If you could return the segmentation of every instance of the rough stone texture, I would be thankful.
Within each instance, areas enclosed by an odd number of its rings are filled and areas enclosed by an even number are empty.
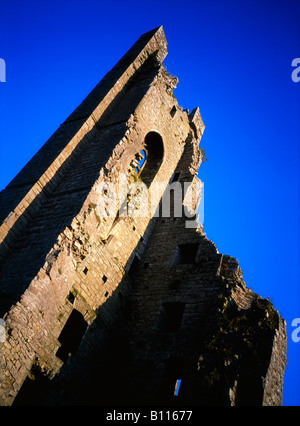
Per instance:
[[[143,35],[61,126],[24,168],[1,193],[0,314],[5,320],[6,338],[0,345],[0,405],[40,404],[45,405],[128,403],[161,403],[207,405],[280,405],[286,357],[286,336],[285,323],[269,301],[261,298],[246,287],[236,259],[219,254],[213,243],[207,239],[199,223],[196,229],[187,225],[187,213],[193,211],[198,201],[191,189],[201,185],[196,175],[202,159],[199,144],[204,128],[198,107],[191,112],[180,108],[173,94],[178,80],[167,73],[162,63],[167,51],[164,30],[160,27]],[[185,208],[185,216],[171,209],[170,218],[160,215],[137,217],[142,204],[134,192],[120,199],[136,216],[122,215],[122,210],[104,218],[99,215],[98,204],[109,209],[109,182],[121,189],[123,175],[126,186],[133,182],[144,182],[150,190],[159,182],[162,195],[175,173],[179,172],[177,183],[192,183],[183,200],[181,209]],[[147,160],[138,176],[135,171],[138,156],[145,143],[149,150]],[[178,396],[173,396],[176,379],[182,380]],[[151,198],[153,213],[163,203]],[[99,189],[107,183],[108,193]]]

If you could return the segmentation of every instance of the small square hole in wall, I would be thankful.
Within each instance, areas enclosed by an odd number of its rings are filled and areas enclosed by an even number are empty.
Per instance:
[[[109,293],[110,292],[105,292],[105,297],[108,297]]]
[[[75,299],[75,295],[71,292],[70,291],[67,297],[67,300],[72,304],[74,303]]]
[[[108,279],[104,274],[102,278],[103,283],[104,285],[107,281]]]
[[[197,243],[184,243],[186,244],[181,244],[178,246],[176,254],[174,260],[174,264],[191,264],[195,263],[197,253],[199,248],[199,244]]]
[[[84,274],[87,275],[88,269],[86,266],[83,271]]]

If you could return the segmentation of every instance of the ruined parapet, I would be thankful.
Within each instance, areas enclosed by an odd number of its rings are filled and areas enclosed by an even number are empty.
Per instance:
[[[173,94],[178,80],[167,73],[162,63],[166,53],[164,30],[160,27],[142,36],[69,117],[1,194],[2,199],[0,313],[5,321],[5,341],[0,343],[1,405],[22,404],[92,404],[163,401],[224,405],[243,405],[246,401],[259,405],[280,404],[285,357],[285,325],[268,300],[264,301],[245,287],[236,260],[219,254],[213,243],[207,239],[195,215],[202,185],[196,176],[202,156],[199,144],[204,128],[199,109],[182,111]],[[174,382],[182,377],[182,387],[178,398],[174,400]],[[170,185],[178,189],[179,202],[170,190]],[[255,339],[264,341],[255,353]],[[161,214],[165,205],[170,207],[168,214]]]

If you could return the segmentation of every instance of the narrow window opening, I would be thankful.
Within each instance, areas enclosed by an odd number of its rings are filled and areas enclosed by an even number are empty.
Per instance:
[[[67,300],[72,304],[74,304],[75,299],[75,295],[71,292],[70,291],[67,297]]]
[[[105,284],[106,283],[108,279],[107,278],[104,274],[102,278],[103,284]]]
[[[74,308],[67,321],[58,338],[58,340],[61,344],[60,348],[57,350],[56,355],[59,358],[65,363],[70,355],[71,356],[75,354],[81,342],[83,336],[86,330],[88,325],[83,316],[80,312],[75,309]]]
[[[199,247],[199,243],[185,243],[187,244],[183,244],[179,245],[175,256],[174,263],[175,264],[191,264],[195,263],[196,258]]]
[[[177,111],[177,109],[175,105],[174,105],[171,110],[170,113],[171,117],[173,118],[175,115]]]
[[[83,271],[84,274],[87,275],[88,269],[86,266]]]
[[[145,157],[142,161],[143,161],[142,165],[140,168],[141,171],[140,176],[141,180],[149,187],[156,175],[162,163],[164,154],[164,150],[163,141],[161,137],[158,132],[151,131],[146,135],[145,140],[144,153],[145,151]]]
[[[181,302],[167,302],[169,303],[164,303],[161,307],[159,318],[158,325],[159,330],[167,332],[176,332],[179,330],[182,320],[185,307],[185,303]]]
[[[133,278],[137,272],[138,268],[139,268],[140,262],[139,258],[135,255],[131,265],[129,269],[128,273],[131,278]]]
[[[109,292],[105,292],[105,297],[107,298],[109,294]]]

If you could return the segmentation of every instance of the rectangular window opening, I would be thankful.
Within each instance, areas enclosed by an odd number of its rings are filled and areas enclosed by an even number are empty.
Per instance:
[[[67,321],[58,338],[58,340],[61,344],[60,348],[57,350],[56,355],[59,358],[65,363],[69,357],[75,354],[80,344],[88,325],[83,316],[80,312],[75,309],[73,309]]]
[[[158,327],[161,331],[170,332],[176,332],[179,330],[182,320],[185,307],[185,303],[181,302],[167,302],[169,303],[164,303],[161,307],[158,325]]]
[[[132,278],[134,277],[136,273],[139,268],[140,262],[139,258],[135,255],[131,265],[128,272],[129,276]]]
[[[197,243],[186,243],[178,246],[174,261],[174,264],[194,264],[196,260],[197,253],[199,248],[199,244]]]
[[[72,304],[74,304],[75,299],[75,295],[71,292],[70,291],[67,297],[67,300]]]
[[[170,113],[171,117],[173,118],[175,115],[177,111],[177,109],[175,105],[174,105],[171,110]]]

